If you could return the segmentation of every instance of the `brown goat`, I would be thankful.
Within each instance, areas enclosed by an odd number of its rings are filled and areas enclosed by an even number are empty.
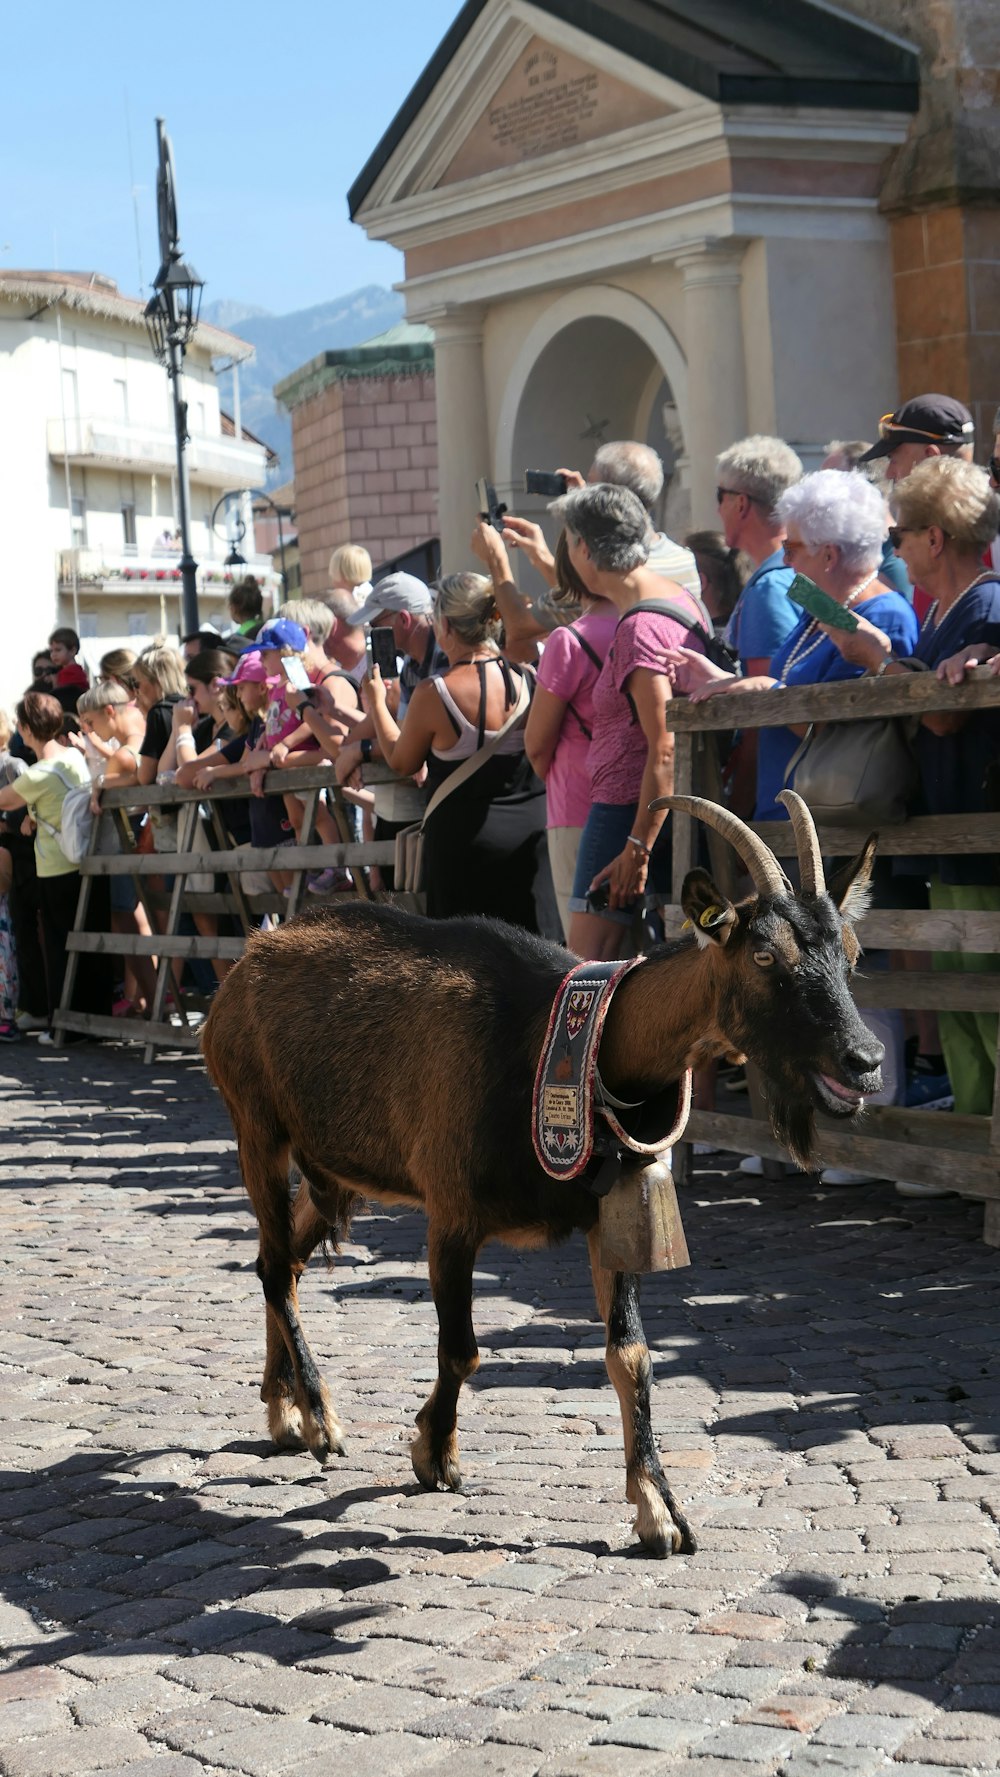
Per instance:
[[[597,1303],[607,1331],[606,1362],[623,1416],[628,1499],[637,1507],[635,1531],[652,1554],[694,1548],[693,1537],[661,1470],[650,1424],[651,1364],[640,1320],[636,1277],[601,1269],[597,1238],[598,1200],[580,1184],[550,1179],[535,1159],[531,1136],[532,1085],[553,1000],[568,967],[564,949],[486,919],[431,922],[395,909],[357,904],[315,912],[256,938],[219,990],[202,1035],[206,1064],[228,1107],[237,1137],[242,1174],[260,1226],[259,1272],[266,1302],[267,1350],[262,1392],[276,1442],[307,1445],[319,1460],[343,1449],[341,1429],[300,1326],[296,1282],[316,1245],[347,1230],[363,1199],[423,1206],[427,1214],[430,1282],[439,1320],[438,1380],[418,1417],[411,1462],[422,1486],[461,1488],[455,1413],[461,1384],[479,1365],[472,1319],[472,1275],[477,1252],[492,1237],[514,1245],[548,1245],[579,1229],[587,1234]],[[610,1092],[628,1101],[649,1100],[677,1083],[685,1069],[724,1055],[750,1056],[767,1078],[773,1127],[804,1163],[814,1143],[814,1111],[852,1117],[880,1083],[881,1046],[860,1020],[847,986],[859,950],[849,922],[862,910],[875,847],[871,841],[834,897],[826,892],[816,835],[804,803],[787,793],[799,844],[802,890],[794,895],[773,853],[741,822],[717,805],[692,798],[670,798],[728,836],[751,871],[758,894],[733,906],[700,869],[686,878],[683,900],[696,937],[658,946],[615,990],[600,1043],[600,1072]],[[292,1201],[287,1182],[292,1161],[305,1181]]]

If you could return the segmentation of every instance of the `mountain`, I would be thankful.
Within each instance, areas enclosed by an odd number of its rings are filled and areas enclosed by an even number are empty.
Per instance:
[[[322,351],[357,345],[391,327],[403,317],[403,297],[374,284],[312,307],[280,315],[236,301],[222,299],[204,306],[203,317],[212,324],[230,329],[257,348],[254,363],[240,366],[241,422],[279,454],[281,461],[271,480],[286,481],[292,472],[291,427],[289,415],[273,400],[273,385]],[[229,408],[228,376],[223,376],[221,388],[223,405]]]
[[[235,331],[244,321],[272,317],[272,312],[261,307],[223,299],[203,305],[202,318],[212,325],[230,331]]]

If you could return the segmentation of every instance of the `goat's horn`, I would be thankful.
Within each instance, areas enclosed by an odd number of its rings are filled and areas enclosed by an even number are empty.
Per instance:
[[[685,795],[676,795],[656,799],[649,806],[650,810],[668,807],[691,815],[713,828],[730,842],[746,866],[759,893],[769,895],[783,895],[791,892],[791,886],[775,856],[765,842],[728,809],[705,798]]]
[[[783,789],[776,798],[787,808],[795,836],[800,872],[802,890],[819,895],[826,892],[825,874],[816,827],[809,807],[800,795],[789,789]]]

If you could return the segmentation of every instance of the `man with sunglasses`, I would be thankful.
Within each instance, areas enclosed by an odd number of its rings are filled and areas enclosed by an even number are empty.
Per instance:
[[[879,440],[859,459],[862,464],[885,458],[887,480],[894,483],[904,480],[919,463],[933,456],[955,456],[971,462],[974,453],[975,429],[972,415],[960,401],[945,395],[931,393],[912,398],[879,420]]]
[[[860,465],[884,460],[886,479],[893,484],[902,482],[920,462],[937,457],[954,457],[973,461],[975,429],[971,412],[957,399],[936,392],[911,398],[890,414],[883,415],[879,422],[879,440],[860,459]],[[913,602],[919,621],[925,618],[931,602],[920,587],[913,587]]]

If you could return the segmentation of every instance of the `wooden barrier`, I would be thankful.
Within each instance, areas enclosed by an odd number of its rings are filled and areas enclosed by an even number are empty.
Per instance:
[[[946,687],[929,674],[899,675],[767,692],[734,693],[694,705],[680,698],[668,706],[667,722],[675,735],[675,788],[678,793],[713,794],[718,784],[713,735],[722,731],[857,720],[1000,708],[1000,681],[981,667],[960,687]],[[984,1238],[1000,1246],[1000,1089],[996,1089],[992,1116],[967,1117],[896,1107],[872,1107],[853,1131],[819,1116],[819,1165],[854,1168],[881,1177],[945,1185],[984,1202]],[[1000,975],[927,969],[858,974],[853,992],[858,1006],[914,1010],[1000,1012]],[[1000,912],[872,911],[857,929],[866,947],[995,955],[1000,949]],[[1000,814],[920,817],[880,830],[879,849],[881,855],[934,857],[1000,853]],[[786,1158],[758,1105],[751,1119],[723,1112],[693,1111],[687,1133],[690,1139],[742,1153],[757,1152],[767,1161]],[[687,815],[674,815],[672,906],[664,912],[668,932],[678,932],[683,920],[679,898],[684,877],[697,861],[698,825]],[[825,858],[855,856],[867,834],[858,828],[819,827]],[[756,823],[756,828],[779,857],[796,857],[790,822]],[[733,860],[728,848],[712,847],[713,867],[730,877],[719,884],[733,890]],[[688,1144],[678,1158],[681,1174],[689,1162]]]
[[[263,914],[289,919],[302,910],[307,874],[331,867],[348,869],[357,896],[373,899],[364,871],[372,865],[392,866],[393,842],[358,844],[350,839],[345,806],[331,763],[269,773],[264,781],[267,793],[296,793],[304,804],[298,843],[272,848],[232,847],[219,811],[226,801],[248,797],[245,779],[220,780],[209,792],[164,785],[105,790],[100,806],[113,816],[123,849],[114,855],[98,852],[99,824],[95,822],[89,855],[81,862],[81,887],[75,926],[67,941],[68,961],[61,1003],[54,1017],[56,1034],[69,1031],[142,1043],[147,1063],[161,1047],[196,1050],[199,1035],[177,994],[178,1023],[171,1022],[166,1009],[175,963],[194,958],[236,960],[243,953],[246,937]],[[148,1018],[132,1020],[77,1012],[70,1008],[81,954],[157,958],[156,983]],[[129,876],[149,919],[153,936],[85,930],[94,881]],[[177,809],[177,846],[175,852],[138,853],[126,812],[131,806]],[[187,935],[179,930],[184,914],[230,915],[242,928],[237,936]],[[340,844],[311,844],[318,801],[324,791],[330,792],[328,805],[344,838]],[[247,892],[246,877],[269,872],[290,873],[289,891]],[[226,889],[200,892],[191,879],[205,875],[226,877]],[[209,811],[215,846],[203,851],[200,809]],[[366,768],[373,781],[395,779],[385,766]],[[150,892],[154,879],[172,879],[171,886],[162,893]],[[165,932],[157,932],[157,914],[166,910]]]

